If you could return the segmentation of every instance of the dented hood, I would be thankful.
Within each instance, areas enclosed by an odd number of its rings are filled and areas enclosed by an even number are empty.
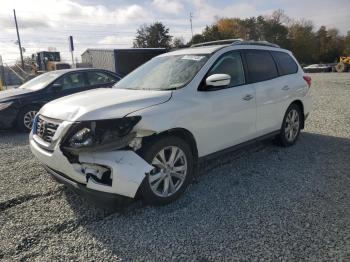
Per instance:
[[[171,91],[130,90],[122,89],[104,88],[87,91],[64,97],[53,101],[47,104],[40,110],[40,114],[47,117],[67,121],[79,121],[94,120],[118,118],[123,117],[128,114],[135,111],[166,102],[171,98]]]

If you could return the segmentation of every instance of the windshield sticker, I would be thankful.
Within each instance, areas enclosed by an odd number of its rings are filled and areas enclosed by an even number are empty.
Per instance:
[[[181,59],[186,60],[200,61],[200,60],[204,58],[204,56],[188,55],[183,56]]]

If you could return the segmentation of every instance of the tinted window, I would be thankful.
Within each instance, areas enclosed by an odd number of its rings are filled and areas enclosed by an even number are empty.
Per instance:
[[[289,54],[282,52],[278,52],[275,51],[271,52],[278,66],[279,74],[282,75],[294,74],[295,73],[298,71],[298,67],[294,60],[293,59]]]
[[[115,82],[116,79],[111,77],[111,76],[101,72],[87,72],[87,74],[90,85],[95,85],[104,84],[108,83]]]
[[[258,50],[245,50],[245,56],[247,64],[248,76],[249,82],[252,83],[267,80],[274,78],[278,76],[276,65],[271,55],[268,51]]]
[[[58,80],[58,83],[62,84],[62,90],[66,90],[70,89],[81,88],[87,86],[84,75],[83,73],[73,73],[65,76]]]
[[[230,86],[234,86],[241,85],[245,83],[245,79],[243,66],[240,54],[239,52],[230,52],[225,54],[219,58],[218,59],[210,71],[209,70],[208,76],[215,74],[226,74],[231,76],[231,79]]]

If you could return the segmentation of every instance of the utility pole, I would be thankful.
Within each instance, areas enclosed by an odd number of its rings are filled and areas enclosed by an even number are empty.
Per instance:
[[[21,63],[22,69],[24,69],[24,63],[22,49],[19,33],[17,21],[16,14],[16,12],[14,8],[13,10],[15,23],[16,27],[18,42],[19,47],[20,51]]]
[[[1,92],[4,88],[5,83],[5,79],[4,68],[2,60],[2,56],[0,54],[0,90]]]
[[[71,36],[70,35],[68,39],[69,43],[69,49],[71,53],[72,64],[72,68],[76,68],[76,66],[74,62],[74,57],[73,52],[74,50],[73,37]]]
[[[190,20],[191,30],[192,40],[193,38],[193,29],[192,20],[193,16],[191,11],[190,14]]]

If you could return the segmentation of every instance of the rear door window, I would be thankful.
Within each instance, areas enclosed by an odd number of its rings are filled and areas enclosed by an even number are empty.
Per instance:
[[[79,72],[77,73],[71,73],[64,76],[59,80],[58,79],[58,83],[62,84],[62,90],[67,90],[81,88],[88,86],[83,72]]]
[[[253,83],[267,80],[272,79],[278,76],[277,68],[275,63],[271,55],[268,51],[262,50],[244,50],[247,67],[247,74],[249,83]]]
[[[93,71],[91,72],[87,72],[87,74],[90,85],[98,85],[110,83],[114,82],[117,80],[114,78],[112,78],[112,76],[108,74],[101,72]]]
[[[272,51],[271,53],[275,60],[278,66],[278,70],[280,75],[285,75],[297,73],[298,69],[298,67],[296,63],[292,57],[288,54],[284,52],[282,52]]]

